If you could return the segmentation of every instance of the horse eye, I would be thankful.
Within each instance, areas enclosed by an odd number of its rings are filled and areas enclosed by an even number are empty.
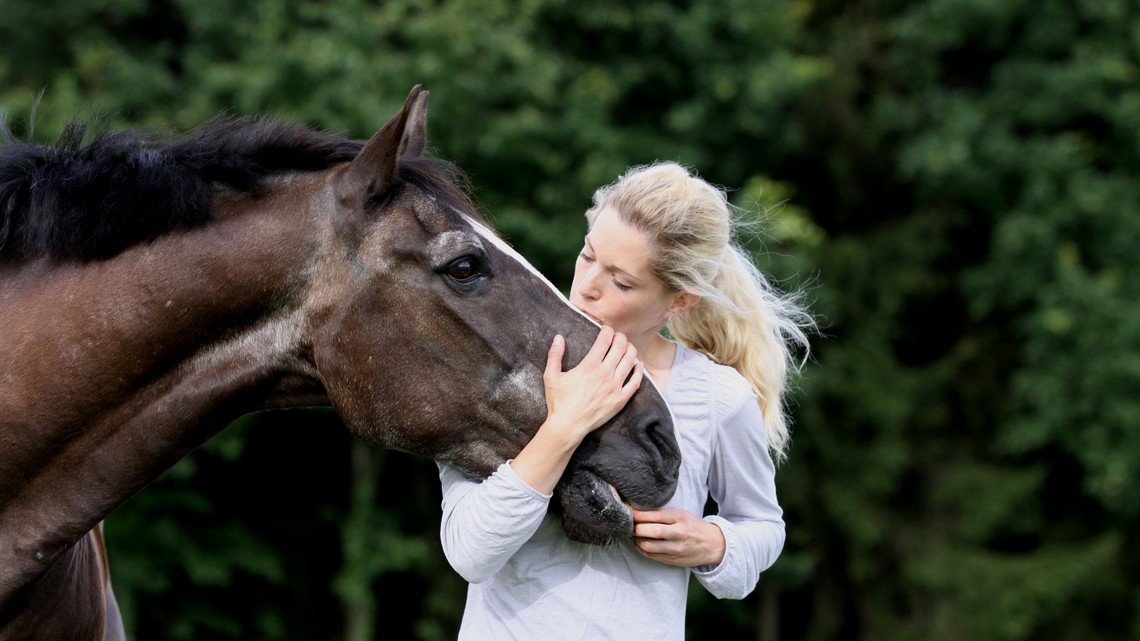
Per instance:
[[[447,270],[448,276],[460,282],[468,281],[479,275],[475,262],[469,257],[464,257],[456,260],[449,264]]]

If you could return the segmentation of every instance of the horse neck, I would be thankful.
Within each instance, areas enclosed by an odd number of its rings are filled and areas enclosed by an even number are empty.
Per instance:
[[[173,234],[104,262],[47,269],[27,268],[0,283],[0,362],[10,364],[0,378],[0,526],[0,601],[43,572],[52,561],[120,504],[238,416],[271,403],[290,404],[280,390],[293,386],[305,404],[320,400],[321,391],[304,358],[305,292],[311,287],[306,266],[319,246],[319,234],[304,213],[289,214],[285,194],[261,200],[243,199],[220,203],[218,220],[200,229]]]

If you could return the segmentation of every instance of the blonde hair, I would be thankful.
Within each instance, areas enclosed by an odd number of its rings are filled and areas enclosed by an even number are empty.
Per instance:
[[[613,205],[622,221],[646,233],[655,245],[650,269],[670,292],[688,291],[701,297],[688,311],[667,321],[667,329],[679,342],[737,370],[750,384],[758,398],[763,416],[768,446],[776,462],[784,461],[790,437],[789,422],[783,402],[789,374],[800,369],[809,347],[804,329],[815,325],[810,315],[800,304],[801,295],[780,293],[753,263],[748,254],[734,242],[734,213],[725,193],[675,162],[663,162],[631,168],[615,182],[597,190],[586,216],[591,227],[601,209]],[[796,358],[795,347],[803,348],[803,358]]]

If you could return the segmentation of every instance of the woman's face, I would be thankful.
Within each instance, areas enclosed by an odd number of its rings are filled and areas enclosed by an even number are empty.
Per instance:
[[[569,300],[586,314],[624,334],[641,350],[645,340],[657,336],[678,295],[668,293],[661,281],[652,274],[649,266],[653,248],[649,238],[639,230],[623,222],[614,207],[608,206],[600,210],[577,258]]]

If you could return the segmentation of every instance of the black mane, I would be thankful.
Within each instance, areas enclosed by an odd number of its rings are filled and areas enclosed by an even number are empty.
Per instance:
[[[216,117],[181,140],[169,142],[139,131],[101,132],[89,138],[89,124],[72,121],[54,146],[15,141],[7,128],[0,127],[4,142],[0,150],[0,258],[29,259],[40,257],[59,260],[95,260],[109,258],[138,243],[149,241],[173,230],[203,225],[211,220],[210,195],[217,185],[245,191],[257,189],[267,177],[286,171],[316,171],[354,158],[363,143],[301,125],[268,119]]]

